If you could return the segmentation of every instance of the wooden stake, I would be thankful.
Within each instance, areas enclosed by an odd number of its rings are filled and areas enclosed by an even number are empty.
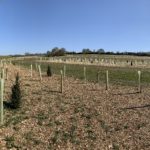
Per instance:
[[[31,79],[32,77],[32,67],[33,69],[32,65],[32,63],[30,67],[31,67]]]
[[[106,90],[108,90],[109,86],[109,80],[108,73],[108,69],[106,72]]]
[[[138,90],[140,94],[141,92],[141,71],[138,71]]]
[[[38,66],[40,78],[41,82],[42,81],[42,77],[41,70],[41,66],[39,64]]]
[[[3,107],[3,98],[4,84],[4,79],[0,79],[0,125],[3,125],[3,110],[4,112]]]
[[[64,78],[66,75],[66,66],[65,64],[63,70],[64,74]]]
[[[84,80],[85,84],[87,79],[86,78],[86,67],[84,67]]]
[[[63,93],[63,71],[62,70],[60,71],[61,75],[61,93]]]

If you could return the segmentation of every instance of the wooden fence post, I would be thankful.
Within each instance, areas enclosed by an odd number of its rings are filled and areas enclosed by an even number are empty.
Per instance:
[[[61,75],[61,93],[63,93],[63,71],[62,70],[60,71]]]
[[[39,64],[38,66],[39,73],[40,77],[41,82],[42,80],[41,66]]]
[[[141,93],[141,71],[138,71],[138,92]]]
[[[0,79],[0,125],[3,125],[3,110],[4,112],[3,107],[3,99],[4,85],[4,79]]]
[[[106,90],[108,90],[109,86],[109,80],[108,73],[108,69],[106,72]]]
[[[84,65],[84,80],[85,84],[87,79],[86,78],[86,67]]]
[[[31,67],[31,79],[32,77],[32,63],[30,67]]]

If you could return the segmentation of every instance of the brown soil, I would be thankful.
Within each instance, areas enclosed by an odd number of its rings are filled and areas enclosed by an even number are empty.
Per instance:
[[[4,124],[0,129],[0,149],[39,150],[59,149],[62,150],[84,150],[130,150],[149,150],[150,148],[150,87],[145,87],[142,91],[142,93],[137,93],[137,87],[124,87],[113,85],[111,85],[109,91],[105,91],[105,86],[92,83],[83,84],[83,81],[71,78],[65,78],[64,85],[64,92],[60,94],[60,76],[47,77],[43,75],[43,79],[41,82],[38,73],[34,72],[33,78],[31,78],[29,70],[21,68],[20,72],[22,92],[22,107],[18,110],[13,110],[5,109]],[[5,81],[5,101],[9,100],[11,92],[11,87],[14,83],[15,75],[19,68],[12,66],[9,69],[9,80]]]

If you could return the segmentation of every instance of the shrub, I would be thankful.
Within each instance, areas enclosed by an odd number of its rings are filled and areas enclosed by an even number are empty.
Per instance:
[[[19,77],[20,79],[19,74],[20,73],[17,73],[16,78],[15,84],[12,86],[11,103],[11,107],[14,109],[16,109],[20,107],[21,103],[21,93],[20,84]]]
[[[47,68],[47,76],[51,77],[52,75],[51,67],[49,65]]]

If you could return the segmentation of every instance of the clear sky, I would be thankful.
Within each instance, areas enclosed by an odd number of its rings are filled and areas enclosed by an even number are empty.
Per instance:
[[[0,55],[11,54],[23,54],[26,52],[36,53],[43,52],[50,50],[54,47],[63,47],[71,51],[80,51],[84,48],[97,49],[102,48],[108,51],[133,51],[137,52],[142,51],[150,51],[150,0],[0,0]]]

